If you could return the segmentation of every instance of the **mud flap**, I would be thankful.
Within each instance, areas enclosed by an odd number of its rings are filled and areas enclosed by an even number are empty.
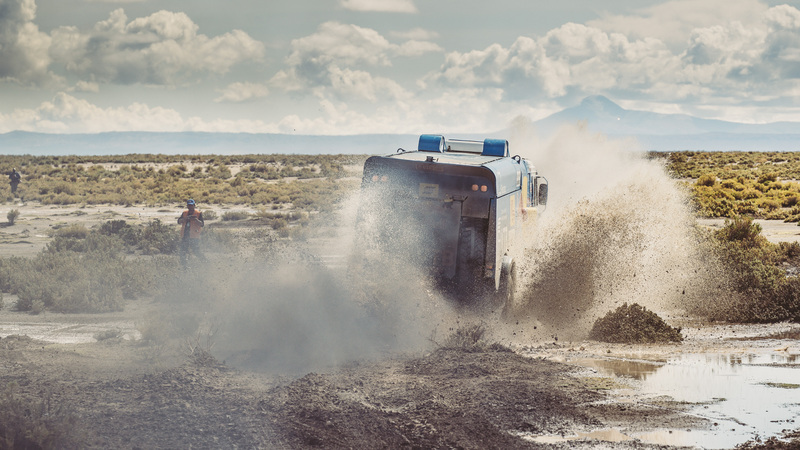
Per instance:
[[[456,276],[459,238],[460,232],[461,206],[460,202],[444,203],[435,214],[436,218],[433,233],[433,249],[438,250],[438,255],[435,254],[434,263],[438,265],[443,276],[447,279],[451,280]]]
[[[501,310],[501,318],[508,319],[513,316],[515,304],[515,294],[517,286],[517,271],[515,263],[510,257],[504,255],[501,271],[499,287],[495,293],[494,298],[494,303],[497,308]]]

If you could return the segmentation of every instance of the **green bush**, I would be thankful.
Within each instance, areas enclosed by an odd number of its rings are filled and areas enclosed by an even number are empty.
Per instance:
[[[698,186],[702,186],[713,187],[716,183],[717,179],[715,175],[711,173],[707,173],[699,177],[695,184]]]
[[[250,214],[244,211],[227,211],[222,214],[221,220],[226,221],[235,221],[244,220],[250,218],[251,216]]]
[[[796,266],[800,257],[800,244],[796,243],[772,244],[761,235],[761,227],[749,218],[736,217],[733,221],[727,221],[725,226],[714,234],[713,250],[724,264],[731,283],[732,297],[718,302],[708,307],[702,313],[712,319],[748,323],[757,322],[800,321],[800,278],[787,276],[782,264],[792,261]]]
[[[55,236],[45,249],[33,258],[23,258],[15,257],[0,259],[0,289],[18,295],[17,309],[36,313],[48,310],[63,312],[100,312],[122,310],[124,299],[153,294],[164,279],[173,276],[176,269],[174,260],[161,258],[125,258],[124,253],[125,245],[119,237],[92,231],[85,239],[71,237],[71,233]]]
[[[89,234],[89,230],[84,225],[80,224],[73,224],[56,230],[54,235],[66,238],[85,239]]]
[[[13,225],[20,214],[18,210],[14,209],[11,209],[7,214],[7,219],[9,224]]]
[[[204,221],[212,221],[217,219],[218,217],[217,213],[213,210],[203,210],[202,212]]]

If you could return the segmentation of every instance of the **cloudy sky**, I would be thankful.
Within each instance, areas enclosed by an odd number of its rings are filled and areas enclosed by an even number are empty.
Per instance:
[[[681,113],[744,122],[800,121],[800,6],[795,2],[764,0],[565,0],[555,1],[483,0],[0,0],[0,133],[18,130],[60,133],[90,133],[108,131],[212,131],[315,134],[487,132],[501,129],[519,115],[535,120],[575,104],[588,95],[602,94],[628,109]]]

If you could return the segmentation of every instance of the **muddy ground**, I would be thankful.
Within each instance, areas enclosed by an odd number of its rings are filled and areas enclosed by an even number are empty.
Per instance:
[[[13,311],[13,297],[5,295],[5,306],[0,312],[0,384],[34,411],[44,400],[50,407],[49,417],[74,417],[77,423],[69,428],[90,448],[608,448],[660,448],[676,444],[668,438],[675,431],[726,434],[714,417],[697,413],[698,404],[643,390],[643,372],[633,363],[659,367],[678,355],[778,355],[791,362],[800,354],[796,333],[774,334],[798,329],[793,325],[741,326],[682,323],[686,340],[682,344],[640,346],[558,341],[555,337],[529,333],[524,340],[509,336],[499,339],[504,345],[448,348],[432,342],[427,348],[407,354],[389,354],[311,373],[260,373],[239,369],[206,353],[204,347],[187,341],[161,346],[143,342],[139,330],[142,321],[159,313],[164,304],[148,299],[133,300],[123,312],[99,315],[62,315],[50,313],[35,316]],[[178,215],[174,211],[127,208],[59,208],[25,206],[17,224],[1,229],[0,255],[33,254],[43,246],[54,223],[79,221],[87,225],[107,219]],[[757,426],[742,433],[740,442],[758,433]],[[786,429],[796,429],[793,413],[786,418]],[[796,390],[795,384],[783,383],[779,388]],[[664,438],[644,438],[662,430]],[[108,338],[107,330],[119,330],[118,336]],[[783,365],[798,370],[797,363]],[[616,364],[620,370],[604,370]]]
[[[425,352],[350,363],[344,367],[300,375],[262,374],[235,369],[201,352],[191,356],[186,348],[160,351],[135,340],[113,338],[91,343],[56,344],[14,335],[0,338],[0,383],[35,407],[42,399],[65,409],[55,414],[76,416],[81,434],[90,448],[583,448],[651,448],[662,447],[639,437],[658,430],[715,430],[720,424],[689,411],[696,405],[640,391],[636,373],[602,370],[602,363],[630,367],[625,361],[647,362],[656,367],[675,353],[710,353],[782,352],[797,355],[800,351],[796,340],[739,340],[743,336],[760,337],[792,326],[784,324],[760,327],[696,327],[683,344],[643,346],[545,342],[515,348],[433,348]],[[157,305],[138,305],[144,310]]]

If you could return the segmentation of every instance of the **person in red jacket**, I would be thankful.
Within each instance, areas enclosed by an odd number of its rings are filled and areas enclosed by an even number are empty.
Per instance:
[[[181,265],[186,268],[190,250],[198,259],[205,260],[205,259],[200,247],[200,240],[202,229],[204,226],[204,220],[201,211],[195,209],[196,205],[193,199],[187,200],[187,208],[178,219],[178,222],[181,226],[180,259]]]

